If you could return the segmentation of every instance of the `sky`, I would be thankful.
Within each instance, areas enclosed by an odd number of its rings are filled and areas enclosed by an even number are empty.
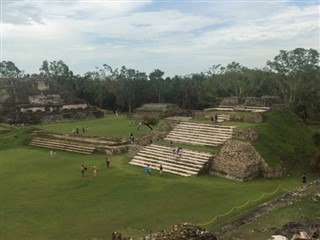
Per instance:
[[[12,61],[20,69],[30,74],[38,73],[43,61],[64,61],[75,74],[83,75],[89,71],[94,71],[106,64],[115,69],[123,66],[148,74],[157,69],[163,71],[165,77],[182,76],[194,73],[204,72],[214,65],[220,64],[224,66],[233,61],[250,68],[263,68],[268,60],[273,60],[280,50],[292,50],[299,47],[320,50],[320,15],[319,0],[261,0],[257,1],[249,0],[153,0],[49,0],[45,1],[39,0],[1,0],[1,61]]]

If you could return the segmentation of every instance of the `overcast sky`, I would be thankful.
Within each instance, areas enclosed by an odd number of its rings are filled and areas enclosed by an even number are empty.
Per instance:
[[[319,1],[307,0],[277,1],[221,0],[192,1],[184,0],[135,0],[66,1],[62,0],[50,1],[12,1],[1,0],[1,61],[13,61],[19,68],[27,73],[38,73],[43,61],[63,60],[75,74],[81,75],[105,64],[109,64],[113,68],[120,68],[124,65],[128,68],[132,68],[148,74],[155,69],[159,69],[165,72],[165,76],[184,75],[201,72],[216,64],[226,65],[234,61],[251,68],[261,68],[265,66],[267,60],[271,60],[279,54],[279,50],[292,50],[298,47],[319,49],[319,28],[320,24]]]

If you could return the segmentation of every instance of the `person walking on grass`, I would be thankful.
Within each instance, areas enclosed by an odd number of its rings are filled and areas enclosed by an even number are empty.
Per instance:
[[[159,170],[160,175],[162,175],[163,169],[162,163],[161,165],[160,163]]]
[[[93,176],[96,177],[97,175],[97,170],[96,166],[93,166]]]
[[[145,171],[148,176],[150,176],[151,172],[150,171],[150,166],[148,163],[145,168]]]
[[[85,177],[85,166],[83,165],[82,164],[80,168],[81,174],[82,175],[80,176]]]
[[[106,165],[108,169],[110,165],[110,161],[107,157],[106,160]]]

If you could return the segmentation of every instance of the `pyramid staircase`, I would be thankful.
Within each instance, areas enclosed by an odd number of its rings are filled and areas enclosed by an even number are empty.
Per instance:
[[[194,145],[209,146],[217,146],[222,144],[232,137],[234,126],[219,125],[207,124],[187,122],[181,122],[175,126],[173,130],[169,132],[169,133],[164,139],[167,141],[190,144]]]
[[[137,166],[144,167],[149,164],[151,169],[155,170],[159,170],[160,163],[163,167],[163,172],[166,172],[186,177],[198,175],[203,171],[205,171],[210,164],[212,160],[212,154],[209,153],[199,152],[183,149],[180,154],[174,153],[172,148],[155,144],[151,144],[142,148],[130,162],[131,165]]]

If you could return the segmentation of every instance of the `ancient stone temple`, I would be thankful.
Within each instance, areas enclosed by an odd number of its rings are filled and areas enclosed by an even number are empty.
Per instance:
[[[0,121],[12,124],[34,124],[39,123],[64,121],[68,119],[86,119],[95,118],[103,116],[103,113],[96,108],[90,105],[84,100],[76,98],[74,93],[65,87],[58,84],[55,80],[42,78],[32,78],[8,79],[0,79]]]

